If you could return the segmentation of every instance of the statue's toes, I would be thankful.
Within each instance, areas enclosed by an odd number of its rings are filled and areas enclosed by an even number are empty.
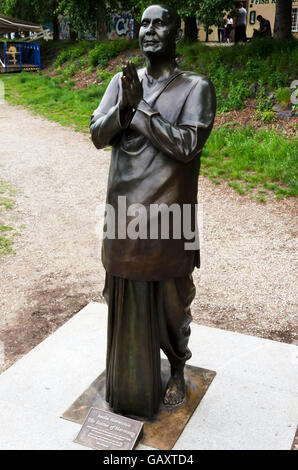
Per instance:
[[[184,394],[180,393],[176,391],[170,391],[168,390],[165,395],[164,398],[164,404],[169,405],[177,405],[183,402],[184,398]]]
[[[171,399],[170,397],[170,393],[169,395],[168,390],[165,395],[163,400],[164,404],[168,405],[169,404],[170,404]]]
[[[170,390],[167,390],[164,397],[164,404],[169,405],[173,404],[174,396],[174,392]]]
[[[184,399],[184,395],[182,394],[178,394],[174,396],[172,400],[172,405],[177,405],[182,403]]]

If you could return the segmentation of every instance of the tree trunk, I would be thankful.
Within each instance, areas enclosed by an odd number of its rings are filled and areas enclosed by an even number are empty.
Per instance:
[[[107,27],[106,20],[107,20],[106,16],[107,14],[106,3],[107,2],[103,1],[98,4],[97,13],[97,40],[106,40],[107,38]]]
[[[209,40],[209,26],[206,30],[206,33],[205,42],[208,42]]]
[[[135,18],[134,20],[134,34],[133,38],[136,39],[138,39],[139,35],[140,24]]]
[[[276,0],[276,11],[274,31],[274,37],[278,39],[282,39],[287,38],[291,36],[292,12],[292,0]]]
[[[101,18],[98,18],[97,21],[97,40],[106,40],[107,38],[107,30],[106,21]]]
[[[185,18],[184,23],[185,23],[184,34],[184,38],[186,42],[193,42],[197,41],[198,34],[198,30],[197,26],[196,17],[194,16],[189,17]]]
[[[58,14],[56,11],[58,7],[58,0],[53,0],[52,5],[52,10],[53,34],[53,40],[59,40],[59,23]]]
[[[55,15],[53,18],[53,40],[59,40],[59,24],[58,15]]]
[[[77,31],[74,30],[72,24],[70,24],[70,38],[73,42],[74,41],[78,39],[78,35]]]

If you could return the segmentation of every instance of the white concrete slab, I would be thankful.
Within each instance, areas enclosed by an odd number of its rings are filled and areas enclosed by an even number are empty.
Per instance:
[[[87,448],[74,443],[72,441],[78,433],[78,425],[74,423],[58,418],[56,414],[47,413],[37,408],[4,401],[0,401],[0,410],[1,422],[6,424],[1,426],[0,445],[0,449],[13,450],[51,450],[55,449],[64,450],[71,450],[75,449],[82,450],[88,450]]]
[[[290,449],[295,433],[298,420],[298,346],[286,344],[193,324],[190,345],[193,355],[190,363],[197,366],[215,370],[218,374],[176,444],[175,449]],[[87,449],[71,442],[80,429],[79,425],[61,419],[60,415],[89,385],[105,368],[106,330],[107,309],[104,305],[92,302],[54,333],[0,376],[0,421],[6,425],[0,427],[0,449]]]
[[[0,376],[0,399],[12,403],[30,405],[39,410],[43,410],[58,415],[63,412],[82,391],[87,388],[105,367],[106,329],[106,307],[101,304],[91,303],[70,320]]]

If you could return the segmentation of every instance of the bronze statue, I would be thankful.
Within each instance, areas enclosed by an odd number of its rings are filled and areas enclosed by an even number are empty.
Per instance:
[[[183,233],[180,237],[174,236],[174,220],[169,216],[168,237],[160,236],[160,213],[153,216],[149,209],[153,207],[191,207],[191,225],[195,229],[197,190],[201,151],[212,129],[216,105],[214,88],[209,80],[193,72],[185,72],[178,69],[175,59],[175,48],[182,35],[181,20],[175,11],[168,6],[154,5],[147,8],[143,13],[139,35],[140,47],[146,58],[146,67],[137,71],[133,63],[127,63],[122,72],[113,77],[98,107],[92,115],[90,127],[93,143],[99,149],[112,144],[112,152],[107,193],[107,202],[115,212],[115,236],[106,236],[103,241],[102,259],[106,272],[106,281],[104,292],[109,311],[106,379],[106,398],[115,412],[151,418],[157,411],[161,400],[160,348],[164,351],[171,365],[171,376],[163,397],[164,403],[168,405],[177,405],[183,401],[185,393],[184,364],[192,356],[188,346],[191,318],[190,305],[195,295],[195,289],[192,278],[193,269],[200,266],[199,248],[185,250],[185,243],[191,239]],[[154,222],[159,235],[132,237],[127,235],[133,212],[126,209],[140,207],[148,209],[146,222],[148,226]]]

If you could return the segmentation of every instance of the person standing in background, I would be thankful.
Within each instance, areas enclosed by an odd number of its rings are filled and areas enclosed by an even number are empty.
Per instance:
[[[226,39],[229,44],[230,41],[230,35],[233,28],[233,20],[229,14],[227,17],[226,35]]]
[[[219,23],[218,26],[218,42],[224,42],[225,38],[225,31],[226,19],[222,18]]]
[[[247,12],[245,8],[244,9],[243,4],[241,1],[238,5],[238,14],[235,21],[235,43],[239,42],[241,41],[246,42],[246,32],[247,16]]]

